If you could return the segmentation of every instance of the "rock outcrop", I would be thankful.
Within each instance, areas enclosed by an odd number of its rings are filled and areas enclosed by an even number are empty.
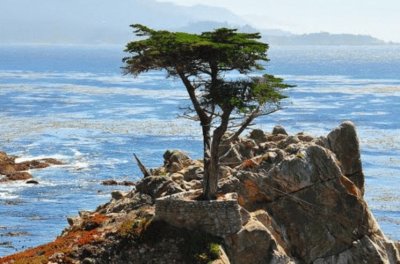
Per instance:
[[[222,171],[220,175],[218,201],[197,201],[198,194],[202,186],[203,170],[201,161],[192,160],[184,153],[177,151],[168,151],[164,156],[164,166],[151,170],[153,175],[144,178],[136,184],[136,189],[128,193],[113,192],[111,202],[101,206],[94,212],[81,212],[79,217],[67,219],[70,225],[55,242],[1,259],[2,264],[22,259],[27,262],[40,260],[56,263],[229,263],[237,264],[258,263],[314,263],[318,264],[343,263],[400,263],[399,243],[387,239],[383,234],[363,198],[364,190],[364,180],[358,139],[354,125],[346,121],[325,137],[315,137],[302,133],[290,136],[283,127],[275,127],[272,133],[265,133],[260,130],[253,131],[248,138],[241,138],[236,142],[226,142],[221,145]]]
[[[31,169],[41,169],[46,168],[52,165],[60,165],[63,163],[55,159],[50,158],[34,160],[17,163],[15,161],[17,157],[8,155],[4,152],[0,152],[0,183],[3,182],[16,181],[29,180],[33,177],[28,171]],[[28,181],[27,183],[33,183]]]

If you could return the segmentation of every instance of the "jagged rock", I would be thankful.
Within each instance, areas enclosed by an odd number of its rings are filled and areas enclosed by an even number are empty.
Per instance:
[[[278,125],[274,127],[272,133],[273,135],[277,135],[281,134],[284,135],[288,135],[288,134],[284,128],[285,127],[283,127],[279,125]]]
[[[136,189],[139,193],[150,195],[153,199],[158,198],[162,196],[169,195],[180,192],[184,191],[183,190],[180,186],[169,178],[168,177],[160,176],[151,176],[144,178],[136,184]]]
[[[342,144],[350,144],[350,151],[357,157],[358,145],[354,142],[340,143],[339,136],[332,140],[337,133],[342,134],[350,140],[357,141],[355,134],[351,132],[351,125],[345,123],[339,130],[330,136],[332,142],[336,142],[333,147],[339,154],[311,142],[307,145],[303,145],[296,154],[287,153],[281,162],[276,163],[267,171],[241,171],[236,175],[240,181],[239,191],[239,202],[249,211],[262,209],[272,216],[276,224],[267,229],[279,234],[284,246],[289,248],[291,257],[302,262],[309,263],[316,261],[323,263],[362,263],[371,259],[376,263],[398,263],[399,259],[396,247],[384,238],[366,203],[363,199],[361,189],[344,175],[345,170],[338,159],[343,148]],[[355,165],[349,164],[348,168],[362,168],[358,158],[352,158]],[[359,246],[353,246],[359,242]],[[393,246],[388,247],[388,243]]]
[[[233,264],[243,264],[252,263],[256,264],[271,263],[294,263],[279,245],[269,230],[259,222],[251,218],[247,223],[237,234],[225,239],[225,241],[228,246],[228,254]]]
[[[188,156],[184,153],[182,151],[176,150],[168,150],[163,154],[164,160],[164,166],[167,172],[174,173],[180,171],[184,166],[186,162],[186,161],[190,160],[189,156]]]
[[[245,203],[245,207],[255,205],[258,200],[269,201],[273,201],[286,193],[290,193],[298,191],[308,186],[334,178],[340,179],[341,173],[334,156],[330,151],[315,145],[311,145],[299,151],[299,155],[291,155],[286,157],[267,172],[258,172],[240,171],[236,174],[238,178],[243,184],[239,192],[241,198]]]
[[[329,149],[330,149],[336,154],[337,158],[340,162],[340,165],[344,174],[350,178],[358,187],[364,194],[364,177],[362,169],[361,157],[360,152],[359,145],[359,141],[354,124],[349,121],[343,123],[337,128],[330,132],[327,137]]]

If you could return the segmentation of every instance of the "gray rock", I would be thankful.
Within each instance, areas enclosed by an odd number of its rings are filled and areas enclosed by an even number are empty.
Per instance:
[[[231,258],[233,264],[245,264],[252,263],[256,264],[273,263],[295,263],[287,255],[269,230],[259,222],[251,218],[239,232],[225,240],[225,242],[228,246],[226,251]]]
[[[278,125],[274,127],[272,133],[274,135],[282,134],[284,135],[288,135],[288,134],[284,128],[282,126]]]
[[[174,173],[179,171],[182,169],[186,162],[190,160],[189,156],[183,152],[179,150],[167,150],[164,154],[163,156],[164,160],[164,166],[167,172]]]
[[[360,152],[359,141],[354,124],[349,121],[343,123],[337,128],[330,132],[327,137],[329,149],[333,151],[340,163],[343,173],[350,178],[364,194],[364,175],[362,170],[362,166]]]
[[[117,200],[119,200],[123,198],[124,196],[124,194],[120,191],[112,191],[112,194],[111,192],[112,199]]]
[[[267,140],[267,137],[264,132],[264,131],[259,129],[256,129],[252,130],[249,136],[252,139],[258,144],[264,142],[268,141]]]

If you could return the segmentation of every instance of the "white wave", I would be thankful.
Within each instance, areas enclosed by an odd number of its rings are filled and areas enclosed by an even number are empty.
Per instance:
[[[26,162],[24,161],[38,160],[42,159],[51,158],[62,161],[68,159],[68,156],[67,156],[60,154],[51,154],[49,155],[42,155],[32,156],[28,155],[16,158],[15,161],[17,163]]]

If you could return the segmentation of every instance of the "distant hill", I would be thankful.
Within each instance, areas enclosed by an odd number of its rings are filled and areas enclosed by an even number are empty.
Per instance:
[[[259,29],[247,24],[245,20],[226,9],[202,5],[198,5],[190,7],[177,5],[167,2],[158,2],[154,0],[24,0],[0,0],[0,44],[15,43],[44,43],[67,44],[114,44],[123,45],[134,37],[129,25],[135,23],[140,23],[156,29],[163,29],[198,33],[221,27],[236,28],[243,32],[261,32],[263,40],[273,45],[377,45],[386,43],[370,36],[360,35],[320,33],[297,35],[278,29]]]
[[[368,35],[339,34],[332,34],[323,32],[321,33],[315,33],[299,35],[282,36],[270,35],[264,35],[264,40],[269,43],[273,45],[350,45],[383,45],[387,43],[382,40],[373,37]]]
[[[0,0],[0,43],[83,43],[87,44],[106,43],[124,43],[133,37],[129,24],[140,23],[159,29],[168,29],[180,27],[200,20],[212,20],[218,22],[228,22],[234,24],[246,24],[243,19],[226,9],[199,5],[193,7],[181,6],[170,3],[152,0],[35,0]]]
[[[231,28],[237,28],[239,31],[249,33],[256,32],[260,32],[263,40],[271,45],[348,45],[381,45],[388,44],[383,41],[368,35],[340,34],[332,34],[325,32],[299,35],[278,29],[258,29],[247,24],[243,26],[231,24],[226,22],[201,21],[199,22],[191,23],[183,27],[175,28],[172,30],[196,33],[207,31],[222,27]]]

